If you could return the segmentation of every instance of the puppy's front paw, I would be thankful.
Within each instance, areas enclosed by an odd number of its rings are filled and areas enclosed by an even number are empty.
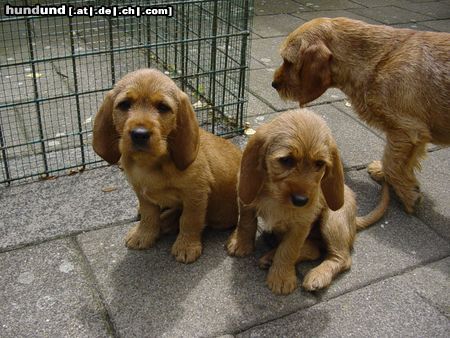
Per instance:
[[[191,263],[197,260],[200,255],[201,255],[202,251],[202,246],[200,241],[193,241],[185,238],[181,236],[178,236],[177,239],[173,245],[171,252],[172,254],[178,262],[187,263]]]
[[[307,290],[308,291],[313,291],[317,290],[322,289],[329,286],[331,284],[332,278],[332,274],[325,271],[321,271],[317,269],[312,269],[305,277],[302,284],[303,288]]]
[[[373,161],[368,165],[367,170],[372,179],[378,182],[379,182],[383,181],[384,177],[384,173],[382,163],[381,161],[377,160],[378,161]]]
[[[147,229],[142,230],[142,227],[138,224],[131,229],[128,233],[125,239],[125,243],[128,248],[138,250],[147,249],[151,247],[155,244],[158,235]]]
[[[273,293],[286,295],[292,293],[297,287],[297,278],[295,272],[295,268],[282,269],[278,268],[273,268],[273,265],[269,271],[267,279],[267,284]]]
[[[247,238],[242,236],[236,229],[229,238],[226,247],[227,251],[229,255],[234,256],[242,257],[247,255],[251,253],[254,249],[254,238]]]

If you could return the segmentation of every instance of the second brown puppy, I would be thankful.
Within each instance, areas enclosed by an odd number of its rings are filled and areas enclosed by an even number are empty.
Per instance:
[[[327,287],[335,276],[351,266],[351,251],[357,229],[362,229],[378,220],[384,213],[389,202],[389,191],[387,185],[383,186],[382,198],[378,206],[370,213],[363,217],[356,217],[356,203],[353,191],[344,184],[344,173],[338,149],[330,131],[323,119],[308,110],[300,109],[282,114],[269,123],[259,128],[256,133],[249,141],[242,158],[238,188],[238,195],[243,204],[256,209],[265,222],[266,229],[275,233],[279,238],[280,242],[277,248],[264,256],[259,262],[262,267],[270,266],[267,279],[268,286],[275,294],[289,294],[297,287],[296,263],[303,260],[319,259],[321,249],[326,250],[326,258],[320,265],[310,271],[303,280],[303,288],[312,291]],[[227,244],[229,255],[242,256],[249,254],[254,248],[256,224],[251,222],[240,222]]]
[[[128,74],[118,82],[106,96],[95,118],[93,146],[98,155],[110,163],[116,163],[120,160],[122,167],[138,198],[141,216],[140,223],[130,230],[126,239],[126,245],[132,249],[146,249],[151,247],[166,228],[179,225],[179,234],[171,249],[177,261],[185,263],[193,262],[200,256],[202,249],[201,234],[205,224],[217,228],[227,228],[236,225],[238,218],[238,211],[236,186],[241,154],[238,148],[228,141],[218,137],[199,128],[192,106],[188,97],[169,77],[154,69],[142,69]]]

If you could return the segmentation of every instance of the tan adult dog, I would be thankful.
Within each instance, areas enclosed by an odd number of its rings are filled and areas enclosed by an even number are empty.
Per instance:
[[[297,285],[295,265],[298,261],[319,259],[321,248],[326,252],[326,259],[306,275],[303,281],[303,288],[311,291],[327,287],[335,276],[351,266],[351,251],[355,238],[356,230],[364,228],[378,220],[384,214],[389,202],[389,191],[386,182],[383,187],[382,199],[377,207],[365,217],[356,217],[356,203],[353,191],[344,184],[344,174],[339,152],[330,130],[323,119],[309,111],[300,109],[283,113],[271,122],[259,128],[244,150],[241,165],[238,189],[239,198],[247,208],[255,208],[264,221],[267,228],[278,236],[280,242],[277,248],[261,258],[260,267],[270,267],[267,279],[268,286],[276,294],[287,294],[293,291]],[[228,241],[227,248],[230,255],[243,256],[253,251],[257,224],[248,221],[240,223]]]
[[[316,99],[330,87],[337,87],[348,96],[357,114],[370,125],[384,131],[387,137],[387,143],[382,161],[374,161],[369,167],[369,172],[374,179],[380,180],[384,177],[391,184],[402,201],[407,212],[413,212],[415,203],[421,199],[419,184],[415,176],[414,170],[420,168],[420,161],[426,153],[426,144],[430,142],[437,144],[450,144],[450,33],[423,32],[368,24],[360,21],[343,18],[319,18],[310,21],[299,27],[286,38],[281,47],[282,65],[276,70],[272,85],[278,92],[282,98],[296,100],[302,105]]]
[[[179,262],[189,263],[195,261],[202,252],[201,235],[205,223],[216,228],[227,228],[237,224],[238,217],[237,194],[237,178],[241,156],[239,149],[229,142],[199,128],[195,115],[188,96],[178,88],[170,78],[155,69],[141,69],[124,76],[106,96],[95,118],[93,146],[97,154],[110,163],[116,163],[120,160],[125,173],[139,200],[141,218],[140,223],[131,230],[126,238],[126,245],[132,249],[145,249],[151,247],[170,222],[179,223],[179,234],[172,248],[172,253]]]

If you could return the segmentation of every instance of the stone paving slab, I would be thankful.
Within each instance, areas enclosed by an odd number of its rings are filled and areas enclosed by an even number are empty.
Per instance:
[[[125,248],[123,239],[130,226],[119,226],[78,235],[78,240],[93,270],[119,336],[135,336],[140,337],[150,334],[159,337],[171,337],[216,336],[239,329],[243,329],[311,305],[315,302],[313,295],[299,290],[287,298],[273,295],[265,285],[266,272],[258,269],[255,261],[268,248],[261,242],[257,252],[247,258],[238,259],[227,256],[223,246],[230,232],[206,231],[203,237],[203,254],[195,263],[187,265],[176,262],[169,252],[175,236],[168,236],[159,240],[154,248],[143,251],[132,251]]]
[[[421,14],[410,11],[393,6],[386,6],[384,7],[369,8],[353,9],[349,10],[355,13],[378,21],[384,24],[389,24],[405,23],[429,20],[433,18],[430,16]]]
[[[300,18],[287,14],[276,14],[278,15],[255,16],[253,20],[253,26],[252,31],[260,36],[264,38],[280,36],[284,37],[297,28],[306,21]]]
[[[361,119],[358,115],[353,109],[349,102],[346,100],[344,101],[334,102],[331,104],[341,112],[349,116],[363,126],[379,137],[383,139],[385,139],[385,137],[384,132],[369,126],[363,121]]]
[[[247,112],[247,117],[250,118],[254,116],[259,116],[268,114],[273,112],[275,110],[274,109],[259,99],[255,96],[253,94],[249,93],[249,98]]]
[[[438,19],[446,19],[450,18],[450,4],[448,4],[437,2],[431,2],[429,3],[404,3],[396,4],[397,7],[400,7],[417,13],[421,13]]]
[[[252,48],[251,52],[252,58],[265,65],[265,67],[271,68],[275,68],[282,64],[282,59],[279,53],[279,49],[283,40],[285,39],[285,35],[280,37],[276,37],[256,40],[252,41]]]
[[[91,267],[119,335],[140,336],[150,331],[156,336],[211,336],[240,331],[258,324],[275,319],[311,305],[318,301],[328,299],[370,284],[378,280],[400,273],[409,268],[445,257],[450,251],[447,243],[416,218],[404,214],[399,204],[394,202],[384,219],[358,236],[353,256],[354,262],[352,269],[334,282],[328,291],[310,294],[298,289],[288,297],[273,296],[265,285],[266,272],[257,268],[257,259],[268,249],[264,242],[258,240],[256,253],[242,259],[228,257],[223,247],[230,232],[206,231],[203,238],[204,252],[198,261],[190,265],[178,264],[169,253],[175,237],[167,236],[161,239],[154,248],[143,251],[132,251],[125,248],[123,239],[131,225],[120,226],[93,231],[79,235],[77,239]],[[365,171],[348,173],[348,184],[357,192],[361,215],[367,213],[374,205],[379,195],[379,187],[369,179]],[[300,280],[307,270],[318,262],[298,265]]]
[[[2,301],[0,303],[0,336],[4,338],[11,337],[107,337],[112,336],[110,327],[106,320],[107,314],[86,273],[86,268],[79,251],[73,240],[69,239],[63,239],[35,246],[0,254],[0,293]]]
[[[290,0],[273,1],[269,0],[254,0],[254,12],[256,16],[261,15],[268,15],[288,13],[293,13],[301,11],[313,10],[302,5],[297,2]]]
[[[256,69],[260,69],[265,68],[265,65],[262,63],[256,60],[256,59],[252,57],[250,58],[250,62],[249,69],[251,70]]]
[[[90,229],[131,220],[137,216],[137,199],[128,184],[122,172],[115,167],[108,167],[101,169],[92,170],[84,173],[49,181],[39,182],[12,187],[0,188],[0,202],[2,206],[0,210],[0,251],[33,242],[41,241]],[[116,189],[110,192],[103,192],[105,188]]]
[[[351,336],[396,337],[447,337],[450,329],[450,321],[437,310],[426,302],[418,295],[394,279],[388,279],[329,301],[319,304],[276,321],[261,325],[237,335],[237,337],[332,337],[340,336],[345,337]]]
[[[450,269],[450,258],[448,257],[444,259],[434,263],[429,264],[423,267],[418,268],[410,272],[395,278],[401,284],[417,293],[435,307],[450,320],[450,294],[448,291],[450,283],[450,277],[449,273]]]
[[[325,10],[336,10],[354,8],[361,8],[362,6],[353,1],[345,0],[313,0],[315,1],[309,0],[298,0],[296,1],[305,6],[306,8],[311,9],[316,11]]]
[[[450,19],[446,19],[448,20],[441,20],[425,21],[421,22],[421,24],[434,30],[439,31],[450,33]]]
[[[380,22],[376,21],[360,15],[351,12],[347,10],[318,10],[320,11],[308,12],[302,12],[293,14],[293,15],[301,18],[308,21],[320,17],[327,17],[331,18],[340,17],[344,17],[351,18],[357,20],[361,20],[373,24],[380,24]]]
[[[421,185],[421,189],[424,194],[424,201],[417,209],[417,214],[420,219],[431,227],[442,236],[450,240],[450,211],[449,207],[450,195],[449,174],[450,162],[450,148],[444,148],[427,154],[427,157],[422,162],[422,170],[417,176]]]
[[[351,1],[359,4],[367,8],[367,7],[371,8],[375,7],[396,6],[403,4],[407,5],[416,2],[413,0],[373,0],[369,1],[363,0],[353,0]],[[433,1],[435,0],[417,0],[417,2],[422,2]]]

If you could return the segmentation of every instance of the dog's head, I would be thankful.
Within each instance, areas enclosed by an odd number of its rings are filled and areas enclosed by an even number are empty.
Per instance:
[[[338,149],[330,131],[323,119],[308,110],[299,109],[287,112],[276,118],[271,122],[259,128],[246,147],[242,158],[238,190],[240,198],[244,204],[251,204],[260,193],[267,194],[284,205],[295,207],[307,206],[315,202],[322,192],[330,209],[335,210],[341,208],[344,202],[344,179],[343,168]]]
[[[308,22],[298,28],[285,39],[281,46],[280,53],[283,59],[283,63],[275,72],[272,85],[278,92],[281,98],[297,101],[302,105],[307,103],[317,98],[325,92],[330,86],[332,82],[331,73],[331,68],[332,54],[326,45],[326,40],[327,32],[330,28],[330,20],[322,17]]]
[[[199,143],[199,129],[192,106],[188,98],[169,77],[154,69],[142,69],[128,74],[119,81],[112,90],[108,92],[95,118],[93,137],[93,148],[97,154],[110,163],[117,163],[123,153],[138,161],[156,162],[165,156],[170,156],[178,169],[183,170],[191,164],[197,156]]]

